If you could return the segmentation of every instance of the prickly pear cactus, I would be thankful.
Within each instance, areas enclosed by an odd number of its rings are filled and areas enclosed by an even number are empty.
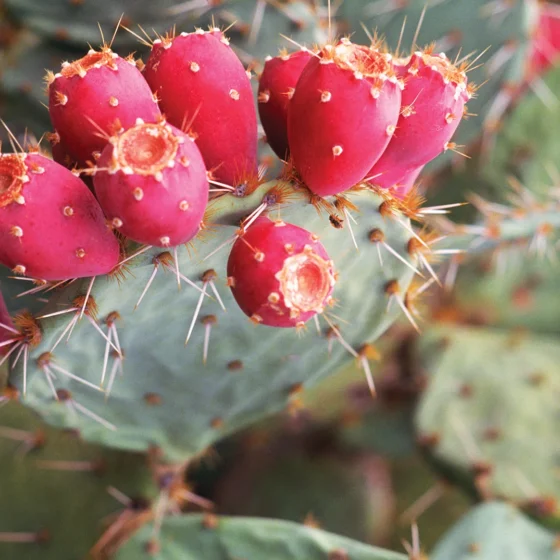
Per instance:
[[[512,506],[508,504],[494,502],[490,502],[477,507],[462,518],[456,526],[447,534],[437,546],[430,557],[434,560],[447,560],[451,558],[474,558],[481,560],[528,560],[532,559],[547,560],[559,560],[560,554],[554,535],[533,523]]]
[[[416,419],[418,439],[434,466],[476,495],[484,497],[502,497],[514,502],[545,524],[558,527],[560,516],[558,505],[560,486],[557,475],[558,447],[555,434],[556,421],[559,411],[559,377],[557,369],[560,358],[557,342],[553,339],[484,329],[444,328],[435,330],[421,340],[420,353],[422,367],[429,375],[429,385],[420,403]]]
[[[541,197],[550,196],[558,185],[558,170],[557,161],[559,146],[558,139],[554,132],[560,123],[560,104],[555,94],[560,86],[560,68],[555,67],[535,83],[534,90],[526,94],[507,120],[503,122],[495,140],[495,147],[490,156],[491,165],[484,166],[483,175],[495,186],[494,195],[495,199],[504,193],[504,184],[511,176],[533,193]]]
[[[235,518],[211,516],[189,515],[168,518],[163,524],[160,544],[154,551],[152,557],[170,560],[195,560],[201,558],[224,560],[231,558],[252,558],[265,553],[270,560],[296,560],[302,558],[313,560],[351,558],[357,560],[406,560],[404,555],[373,547],[319,530],[284,521],[249,518]],[[117,553],[114,560],[129,560],[143,558],[146,554],[146,543],[150,542],[152,526],[146,525],[126,544]]]
[[[218,510],[228,514],[281,519],[307,524],[370,544],[386,544],[392,532],[394,519],[394,501],[389,468],[381,457],[372,454],[347,452],[336,445],[332,433],[318,426],[315,431],[312,426],[303,434],[295,434],[288,430],[249,434],[241,445],[242,451],[235,468],[223,478],[217,488],[215,501]],[[339,499],[332,500],[332,488],[337,488]],[[268,438],[264,444],[257,441],[260,435]]]
[[[3,500],[6,505],[0,513],[0,554],[3,558],[60,559],[83,558],[107,527],[107,522],[117,518],[128,506],[118,501],[124,499],[132,509],[133,502],[138,510],[148,507],[156,492],[146,460],[142,455],[110,450],[85,443],[73,431],[61,431],[45,426],[31,411],[16,403],[7,403],[0,411],[0,464]]]
[[[42,320],[43,341],[30,352],[24,401],[55,425],[78,428],[86,439],[125,449],[142,450],[157,444],[172,461],[184,460],[198,453],[213,442],[259,418],[285,408],[301,388],[310,386],[358,355],[365,344],[377,338],[402,311],[399,305],[413,274],[407,248],[411,235],[405,217],[384,218],[379,212],[382,199],[366,191],[354,198],[360,209],[353,229],[359,251],[353,245],[349,229],[335,229],[326,214],[318,215],[312,204],[294,203],[280,212],[282,217],[317,234],[336,264],[339,276],[335,293],[337,308],[301,332],[253,325],[236,307],[226,283],[224,251],[207,258],[236,229],[223,225],[216,226],[221,234],[196,243],[190,258],[185,250],[180,252],[179,268],[199,289],[186,285],[178,292],[175,272],[157,264],[157,257],[166,251],[153,249],[130,262],[130,272],[122,282],[104,276],[95,280],[91,293],[98,308],[95,317],[87,316],[77,323],[67,344],[68,324],[78,316],[74,311]],[[90,385],[59,374],[54,387],[70,391],[73,401],[102,417],[106,425],[73,413],[73,407],[56,398],[38,359],[56,345],[52,360]],[[239,215],[248,215],[271,187],[269,183],[243,202],[220,200],[213,218],[214,223],[233,223]],[[71,309],[77,297],[86,293],[90,280],[72,285],[52,297],[43,315]],[[113,359],[114,348],[93,328],[91,321],[105,333],[116,328],[125,359]],[[22,362],[12,376],[12,381],[23,393],[24,371]],[[385,247],[369,241],[371,230],[383,230]],[[152,285],[136,310],[137,303],[155,269],[159,268]],[[186,348],[185,341],[198,304],[202,306]],[[99,386],[105,370],[105,391],[113,378],[110,396],[90,386]],[[223,311],[209,284],[211,280],[227,311]],[[213,297],[203,297],[199,290],[204,289]],[[203,274],[212,269],[217,277]]]
[[[537,333],[555,335],[559,333],[560,310],[557,304],[556,294],[558,270],[557,263],[544,260],[538,255],[513,247],[500,249],[493,257],[486,255],[464,267],[459,273],[453,296],[453,302],[464,315],[482,320],[497,327],[526,329]]]

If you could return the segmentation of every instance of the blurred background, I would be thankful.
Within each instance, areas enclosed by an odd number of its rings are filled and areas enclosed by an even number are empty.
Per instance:
[[[502,236],[497,224],[492,247],[467,245],[473,254],[443,259],[438,270],[443,288],[411,295],[407,303],[423,329],[420,337],[404,318],[389,330],[367,357],[376,380],[377,398],[371,399],[359,360],[310,391],[295,386],[286,411],[216,445],[187,472],[188,487],[202,499],[186,507],[197,509],[209,499],[218,513],[280,518],[319,527],[361,541],[403,551],[402,539],[410,540],[411,523],[417,519],[423,547],[429,552],[453,525],[479,501],[498,498],[517,504],[532,520],[553,532],[560,529],[560,446],[558,441],[560,381],[558,339],[560,327],[556,225],[545,221],[530,234]],[[428,165],[418,180],[431,206],[469,201],[436,223],[458,237],[473,228],[491,229],[499,215],[536,221],[543,208],[555,216],[560,194],[560,5],[526,0],[432,0],[421,27],[416,44],[434,43],[451,58],[481,55],[468,77],[480,87],[454,140],[458,147]],[[225,27],[241,60],[258,75],[265,56],[293,47],[280,33],[303,45],[324,41],[328,31],[326,2],[265,0],[180,1],[170,0],[3,0],[0,7],[0,116],[19,138],[39,138],[51,129],[42,79],[48,69],[56,70],[63,61],[81,57],[104,38],[120,55],[147,53],[147,47],[132,33],[116,28],[118,22],[142,36],[141,26],[151,37],[175,27],[178,32],[212,24]],[[351,33],[354,41],[368,41],[365,30],[376,30],[395,48],[406,16],[402,49],[410,48],[425,2],[390,0],[347,0],[333,3],[333,23],[340,34]],[[17,444],[32,444],[14,430],[23,423],[30,434],[43,429],[32,415],[13,402],[0,410],[0,450],[9,455]],[[277,164],[263,141],[260,154],[272,177]],[[462,231],[446,220],[467,225]],[[82,536],[91,547],[93,534]]]

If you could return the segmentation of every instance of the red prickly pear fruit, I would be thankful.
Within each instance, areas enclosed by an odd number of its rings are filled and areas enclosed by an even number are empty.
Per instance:
[[[560,7],[546,2],[540,5],[539,10],[539,19],[535,29],[532,41],[532,51],[529,64],[529,71],[532,76],[542,73],[557,62],[560,57]]]
[[[304,68],[312,57],[311,53],[305,49],[291,54],[283,53],[276,57],[267,59],[259,81],[258,98],[258,108],[260,117],[266,136],[267,142],[275,153],[283,160],[287,160],[289,155],[288,136],[288,104],[294,92],[298,80]]]
[[[178,128],[184,129],[187,123],[194,134],[207,168],[217,180],[232,185],[257,181],[257,147],[258,141],[256,112],[250,80],[242,64],[230,47],[227,38],[218,30],[208,32],[199,30],[190,34],[182,33],[173,39],[166,38],[154,41],[153,48],[144,70],[144,76],[159,100],[160,106],[169,122]]]
[[[94,178],[95,193],[106,215],[118,231],[137,242],[151,245],[169,247],[188,242],[198,233],[208,201],[209,189],[206,169],[200,152],[193,139],[166,122],[146,123],[139,121],[135,126],[112,137],[98,161],[99,169],[95,171]]]
[[[365,178],[367,172],[382,154],[390,140],[398,120],[401,100],[401,85],[394,74],[389,55],[384,54],[375,49],[355,45],[346,39],[335,46],[327,44],[304,68],[289,104],[288,117],[288,134],[290,150],[294,165],[307,187],[319,196],[333,195],[345,191]]]
[[[336,277],[333,264],[323,246],[315,235],[300,227],[280,221],[273,222],[266,217],[261,217],[254,222],[244,235],[235,242],[229,257],[227,269],[228,281],[235,299],[242,310],[253,322],[276,327],[298,327],[323,310],[329,304]]]
[[[64,63],[59,74],[48,74],[49,109],[51,120],[69,156],[83,166],[88,161],[93,161],[104,148],[110,135],[117,129],[132,127],[137,117],[149,122],[158,120],[161,116],[157,101],[132,58],[123,59],[111,51],[108,47],[104,47],[99,53],[91,49],[86,56],[71,63]]]
[[[95,198],[82,181],[66,168],[39,154],[0,154],[0,263],[11,268],[15,273],[46,280],[61,280],[107,274],[118,264],[120,255],[119,242],[108,227],[101,208]]]
[[[77,162],[72,159],[66,148],[61,141],[58,133],[54,132],[47,135],[47,138],[51,145],[52,159],[57,163],[71,170],[76,170],[78,166]],[[92,193],[94,192],[92,177],[91,176],[82,174],[80,178]]]
[[[414,187],[417,179],[420,174],[424,168],[424,165],[417,168],[412,170],[411,170],[396,184],[391,188],[391,192],[395,198],[399,199],[404,200],[410,192]]]
[[[52,159],[57,163],[69,169],[76,167],[76,163],[68,153],[66,148],[61,141],[60,136],[57,132],[47,134],[47,138],[51,146]]]
[[[391,188],[413,170],[424,165],[446,150],[447,146],[463,117],[465,106],[471,95],[464,70],[455,66],[442,54],[434,55],[429,51],[414,53],[406,67],[405,87],[402,93],[402,107],[395,134],[381,157],[368,173],[372,183],[384,188]]]

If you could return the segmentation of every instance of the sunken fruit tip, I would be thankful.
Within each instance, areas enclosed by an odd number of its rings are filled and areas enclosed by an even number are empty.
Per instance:
[[[333,263],[317,236],[300,227],[280,221],[272,221],[266,217],[261,217],[234,243],[228,262],[228,283],[237,302],[242,310],[254,323],[277,327],[303,327],[306,321],[323,312],[325,307],[332,304],[332,293],[336,280],[336,275]]]
[[[98,167],[92,170],[96,195],[106,215],[114,228],[134,241],[160,247],[176,246],[190,241],[199,232],[208,201],[209,189],[206,169],[200,151],[191,137],[161,119],[159,123],[144,123],[140,118],[134,126],[113,136],[99,158]]]

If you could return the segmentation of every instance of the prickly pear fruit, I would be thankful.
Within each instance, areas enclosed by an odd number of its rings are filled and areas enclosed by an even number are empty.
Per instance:
[[[96,196],[107,217],[118,231],[137,242],[166,247],[179,245],[192,239],[198,231],[208,202],[209,189],[205,166],[200,152],[193,139],[168,123],[145,123],[139,121],[135,126],[112,137],[99,158],[98,169],[94,171],[94,183]]]
[[[303,228],[280,221],[272,221],[266,217],[261,217],[254,222],[244,235],[235,242],[229,257],[227,271],[229,284],[236,300],[243,312],[249,316],[255,323],[278,327],[299,327],[326,307],[330,302],[331,294],[336,280],[334,266],[325,249],[316,236]]]
[[[76,166],[76,163],[69,154],[67,149],[61,141],[60,136],[57,132],[52,133],[48,133],[47,138],[51,146],[52,159],[57,163],[69,169],[71,169]]]
[[[420,167],[408,171],[406,175],[402,177],[399,183],[395,184],[392,189],[391,192],[393,196],[399,199],[405,199],[408,194],[414,187],[417,179],[420,174],[424,168],[424,166],[418,166]]]
[[[401,101],[400,85],[394,73],[389,56],[375,49],[356,45],[347,40],[342,40],[336,45],[327,45],[306,65],[296,86],[295,93],[290,101],[288,115],[288,133],[290,152],[295,166],[305,184],[317,195],[324,196],[337,194],[350,188],[366,177],[368,171],[381,155],[389,143],[398,120]]]
[[[288,104],[294,92],[298,80],[304,68],[313,56],[307,49],[292,53],[283,53],[276,57],[267,59],[259,81],[258,98],[258,110],[268,143],[272,149],[281,159],[286,160],[289,154],[287,125],[288,115]]]
[[[535,74],[543,73],[551,66],[557,62],[560,57],[560,7],[549,3],[543,2],[540,8],[539,21],[534,33],[530,63],[530,73]]]
[[[368,174],[374,184],[384,188],[391,188],[401,182],[412,170],[424,165],[449,148],[448,143],[462,119],[465,106],[471,95],[467,85],[467,77],[462,68],[457,68],[442,54],[435,55],[429,50],[413,53],[406,67],[405,87],[402,93],[402,106],[395,133],[385,151]]]
[[[71,63],[64,63],[60,72],[48,75],[49,111],[53,125],[69,155],[82,166],[88,161],[93,161],[106,145],[109,136],[116,130],[132,126],[137,118],[141,118],[150,123],[162,116],[157,103],[141,73],[136,66],[134,60],[122,58],[105,46],[99,53],[91,49],[86,56]]]
[[[106,274],[118,264],[120,251],[118,241],[107,226],[102,210],[92,194],[81,180],[64,167],[37,153],[23,154],[0,154],[0,263],[11,268],[15,273],[46,280],[60,280]]]
[[[198,30],[194,33],[184,33],[174,38],[165,38],[155,41],[144,71],[144,76],[159,100],[160,106],[170,123],[183,130],[188,124],[197,137],[196,141],[207,167],[216,179],[231,185],[236,185],[257,178],[257,120],[250,81],[241,62],[229,46],[229,42],[219,30],[206,31]]]

